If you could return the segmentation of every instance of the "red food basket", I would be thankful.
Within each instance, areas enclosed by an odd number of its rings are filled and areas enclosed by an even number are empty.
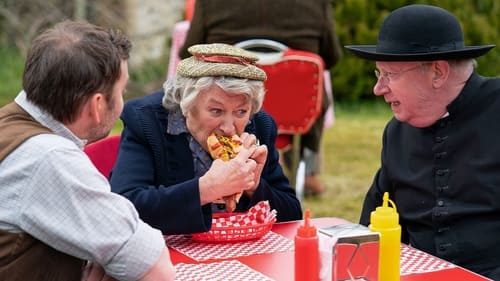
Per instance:
[[[270,222],[261,224],[248,226],[230,227],[213,227],[210,231],[201,233],[193,234],[192,239],[199,242],[235,242],[251,240],[259,238],[263,236],[270,231],[274,223],[275,222]]]
[[[263,201],[258,204],[245,213],[215,213],[213,214],[211,230],[207,232],[192,234],[192,240],[200,242],[236,242],[257,239],[263,236],[270,231],[273,225],[276,221],[276,211],[269,211],[268,201]]]

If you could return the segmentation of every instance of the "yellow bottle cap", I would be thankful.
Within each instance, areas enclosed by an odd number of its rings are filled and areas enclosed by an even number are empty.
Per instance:
[[[377,207],[376,210],[371,212],[370,221],[372,227],[377,228],[388,228],[397,227],[399,224],[399,215],[398,215],[395,203],[389,199],[389,195],[386,191],[383,196],[383,202],[382,206]],[[393,206],[389,208],[389,202]]]

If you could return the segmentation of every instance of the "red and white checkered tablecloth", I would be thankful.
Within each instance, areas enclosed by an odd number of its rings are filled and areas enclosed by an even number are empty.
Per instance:
[[[168,246],[197,261],[203,261],[211,259],[225,259],[243,256],[248,256],[256,254],[262,254],[278,252],[293,251],[294,249],[294,244],[293,240],[288,239],[281,235],[271,231],[270,231],[262,237],[256,240],[228,243],[207,243],[194,241],[190,238],[183,235],[166,235],[165,240]]]
[[[411,274],[437,271],[447,269],[455,268],[456,265],[433,256],[411,247],[402,244],[401,248],[400,269],[401,275],[407,275]]]
[[[224,281],[272,281],[274,280],[256,271],[240,262],[235,260],[225,261],[201,264],[190,264],[180,263],[175,266],[176,272],[176,281]]]

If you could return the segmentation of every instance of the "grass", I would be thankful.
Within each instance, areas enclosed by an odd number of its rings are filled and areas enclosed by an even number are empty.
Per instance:
[[[353,222],[358,222],[364,196],[380,163],[381,138],[385,124],[392,115],[387,105],[378,103],[366,103],[354,105],[345,105],[337,103],[335,107],[336,119],[334,126],[326,130],[323,139],[322,170],[321,177],[327,187],[327,191],[319,197],[305,197],[303,208],[309,208],[313,217],[331,216],[343,218]]]
[[[0,82],[2,86],[0,88],[0,106],[1,106],[12,101],[13,99],[19,92],[22,87],[22,76],[24,65],[24,61],[22,57],[17,50],[10,48],[0,47],[0,56],[2,63],[0,63]]]

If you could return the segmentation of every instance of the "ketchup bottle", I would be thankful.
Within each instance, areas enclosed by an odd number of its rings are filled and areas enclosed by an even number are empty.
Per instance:
[[[379,281],[400,281],[400,256],[401,234],[401,227],[399,224],[399,216],[397,212],[396,206],[393,201],[389,199],[389,195],[386,191],[383,196],[383,202],[382,206],[377,207],[376,210],[371,212],[371,215],[369,229],[380,233],[379,264]],[[389,202],[393,206],[389,208]]]
[[[316,227],[312,226],[310,222],[310,210],[306,208],[304,216],[304,225],[299,226],[295,238],[295,281],[319,281],[319,272],[320,268],[319,261],[319,242]]]

